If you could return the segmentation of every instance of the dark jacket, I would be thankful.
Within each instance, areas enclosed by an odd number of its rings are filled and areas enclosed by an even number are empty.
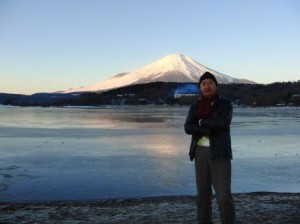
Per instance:
[[[191,106],[186,119],[184,127],[186,133],[192,135],[192,140],[191,142],[189,154],[191,161],[194,159],[195,153],[197,147],[197,143],[196,134],[208,135],[210,143],[210,152],[212,160],[231,160],[232,158],[231,140],[230,133],[230,125],[232,117],[232,107],[231,102],[223,98],[219,98],[214,102],[213,107],[213,117],[209,118],[201,119],[200,124],[196,117],[196,112],[199,101]]]

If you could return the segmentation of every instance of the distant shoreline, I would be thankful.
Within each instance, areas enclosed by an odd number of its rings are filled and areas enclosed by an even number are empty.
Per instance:
[[[0,104],[8,105],[31,106],[39,106],[44,107],[72,105],[82,106],[117,105],[162,105],[166,104],[171,105],[189,105],[194,102],[199,98],[198,92],[192,91],[186,86],[197,86],[197,83],[165,82],[149,82],[151,83],[138,84],[122,87],[102,92],[88,92],[66,93],[37,93],[30,95],[0,93]],[[219,94],[235,103],[242,106],[265,107],[282,106],[300,106],[300,94],[299,89],[300,85],[300,81],[295,82],[278,82],[270,84],[239,84],[235,83],[227,84],[218,84]],[[179,95],[177,90],[180,90],[180,97],[176,95]]]
[[[119,199],[97,200],[52,201],[20,202],[0,202],[0,223],[27,223],[31,222],[44,223],[54,222],[85,223],[196,223],[196,196],[164,196],[162,197],[154,197]],[[267,223],[300,223],[300,193],[251,192],[253,193],[241,193],[233,194],[236,209],[237,223]],[[213,198],[213,223],[221,223],[217,210],[216,198]]]

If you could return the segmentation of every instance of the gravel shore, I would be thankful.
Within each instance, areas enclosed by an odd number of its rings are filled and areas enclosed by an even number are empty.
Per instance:
[[[107,224],[126,223],[171,223],[186,223],[191,224],[196,223],[196,206],[195,202],[196,198],[192,196],[172,196],[170,197],[138,198],[130,199],[114,199],[102,201],[68,201],[34,202],[0,202],[0,223],[92,223],[103,223]],[[281,224],[288,223],[295,224],[300,223],[300,193],[278,193],[258,192],[256,193],[233,194],[236,210],[237,223],[251,224],[270,223],[276,223]],[[213,223],[221,223],[215,198],[213,200]]]

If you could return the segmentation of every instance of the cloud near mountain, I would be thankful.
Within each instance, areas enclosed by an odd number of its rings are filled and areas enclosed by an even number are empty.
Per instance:
[[[235,78],[228,76],[204,66],[189,57],[185,55],[175,54],[171,54],[160,59],[152,63],[142,67],[132,72],[126,73],[122,73],[107,79],[103,81],[98,82],[88,87],[83,87],[75,89],[70,89],[64,92],[84,92],[95,91],[100,92],[118,88],[131,85],[155,82],[176,82],[180,83],[189,82],[198,82],[200,76],[202,75],[207,71],[208,71],[215,75],[218,83],[228,84],[229,83],[254,83],[253,81],[242,79]]]

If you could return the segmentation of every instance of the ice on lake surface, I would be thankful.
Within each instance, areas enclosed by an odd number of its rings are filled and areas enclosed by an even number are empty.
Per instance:
[[[74,108],[0,107],[0,200],[5,201],[36,200],[88,200],[114,198],[144,197],[170,195],[196,195],[194,163],[190,162],[188,155],[190,136],[185,134],[183,127],[188,107],[128,107]],[[257,191],[299,192],[300,182],[300,167],[299,158],[300,108],[234,108],[234,114],[231,127],[233,155],[232,191],[236,193]]]

